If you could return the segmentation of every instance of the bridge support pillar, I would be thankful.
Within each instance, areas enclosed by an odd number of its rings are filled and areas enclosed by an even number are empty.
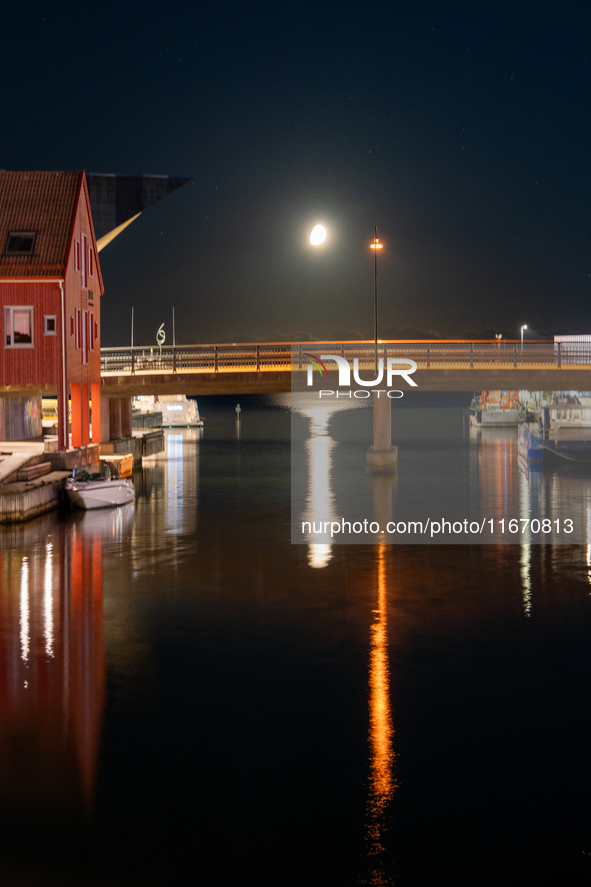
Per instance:
[[[121,437],[132,437],[132,414],[131,397],[124,397],[120,399],[121,423]]]
[[[131,397],[107,397],[103,396],[100,400],[101,404],[100,415],[99,419],[100,423],[100,438],[103,443],[124,438],[132,437],[132,414]]]
[[[102,394],[100,395],[100,428],[96,430],[100,433],[100,442],[105,443],[110,440],[110,398]]]
[[[121,438],[121,399],[118,397],[109,398],[109,408],[108,412],[109,418],[109,440],[116,440]]]
[[[391,403],[385,392],[373,392],[373,433],[374,443],[367,453],[367,467],[369,471],[377,473],[394,473],[397,469],[397,447],[391,445]]]

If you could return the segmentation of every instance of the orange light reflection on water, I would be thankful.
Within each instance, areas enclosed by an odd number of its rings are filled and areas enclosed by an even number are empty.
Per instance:
[[[375,885],[383,885],[392,883],[386,873],[382,856],[385,851],[385,833],[387,829],[387,808],[397,786],[393,773],[395,757],[392,745],[393,729],[390,701],[388,643],[386,545],[382,544],[378,550],[378,591],[377,608],[373,611],[374,621],[370,628],[369,699],[370,774],[366,826],[366,851],[369,864],[368,878],[360,882]]]

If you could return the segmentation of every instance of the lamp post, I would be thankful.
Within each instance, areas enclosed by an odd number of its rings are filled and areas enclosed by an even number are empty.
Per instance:
[[[382,249],[383,247],[378,238],[377,233],[377,225],[374,230],[374,238],[369,247],[374,250],[374,332],[375,354],[375,365],[376,375],[377,377],[378,365],[378,287],[377,260],[378,250]]]
[[[527,325],[523,324],[520,329],[521,333],[521,351],[523,351],[523,342],[524,330],[527,329]]]

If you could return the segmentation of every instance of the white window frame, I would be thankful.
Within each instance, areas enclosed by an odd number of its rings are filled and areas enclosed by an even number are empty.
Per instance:
[[[88,311],[82,310],[81,315],[81,327],[82,339],[81,343],[82,357],[82,363],[87,365],[88,361],[88,323],[87,319],[88,315]]]
[[[81,239],[81,279],[82,287],[85,288],[87,287],[87,255],[86,236],[82,234]]]
[[[5,306],[4,313],[4,348],[34,348],[34,306],[28,305],[23,306]],[[14,311],[29,311],[30,317],[31,343],[14,343]],[[10,316],[10,328],[11,344],[6,344],[6,322],[7,316]]]
[[[80,245],[79,241],[75,240],[74,242],[75,266],[75,271],[78,272],[80,271]]]
[[[57,315],[44,315],[44,335],[48,336],[52,336],[57,335]],[[53,319],[54,323],[54,330],[48,330],[48,321]]]

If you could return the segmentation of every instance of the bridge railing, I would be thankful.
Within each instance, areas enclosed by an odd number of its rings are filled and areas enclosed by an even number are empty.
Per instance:
[[[274,343],[255,345],[201,345],[153,347],[101,348],[101,373],[118,375],[189,372],[237,372],[303,369],[308,363],[306,356],[339,355],[351,361],[357,359],[361,369],[371,369],[375,363],[375,344],[366,342],[324,343],[315,342],[302,344]],[[542,342],[524,343],[522,347],[520,342],[426,342],[379,342],[378,347],[378,358],[405,358],[414,360],[421,369],[453,368],[536,367],[559,368],[566,365],[591,366],[591,345],[586,343],[564,343]]]

